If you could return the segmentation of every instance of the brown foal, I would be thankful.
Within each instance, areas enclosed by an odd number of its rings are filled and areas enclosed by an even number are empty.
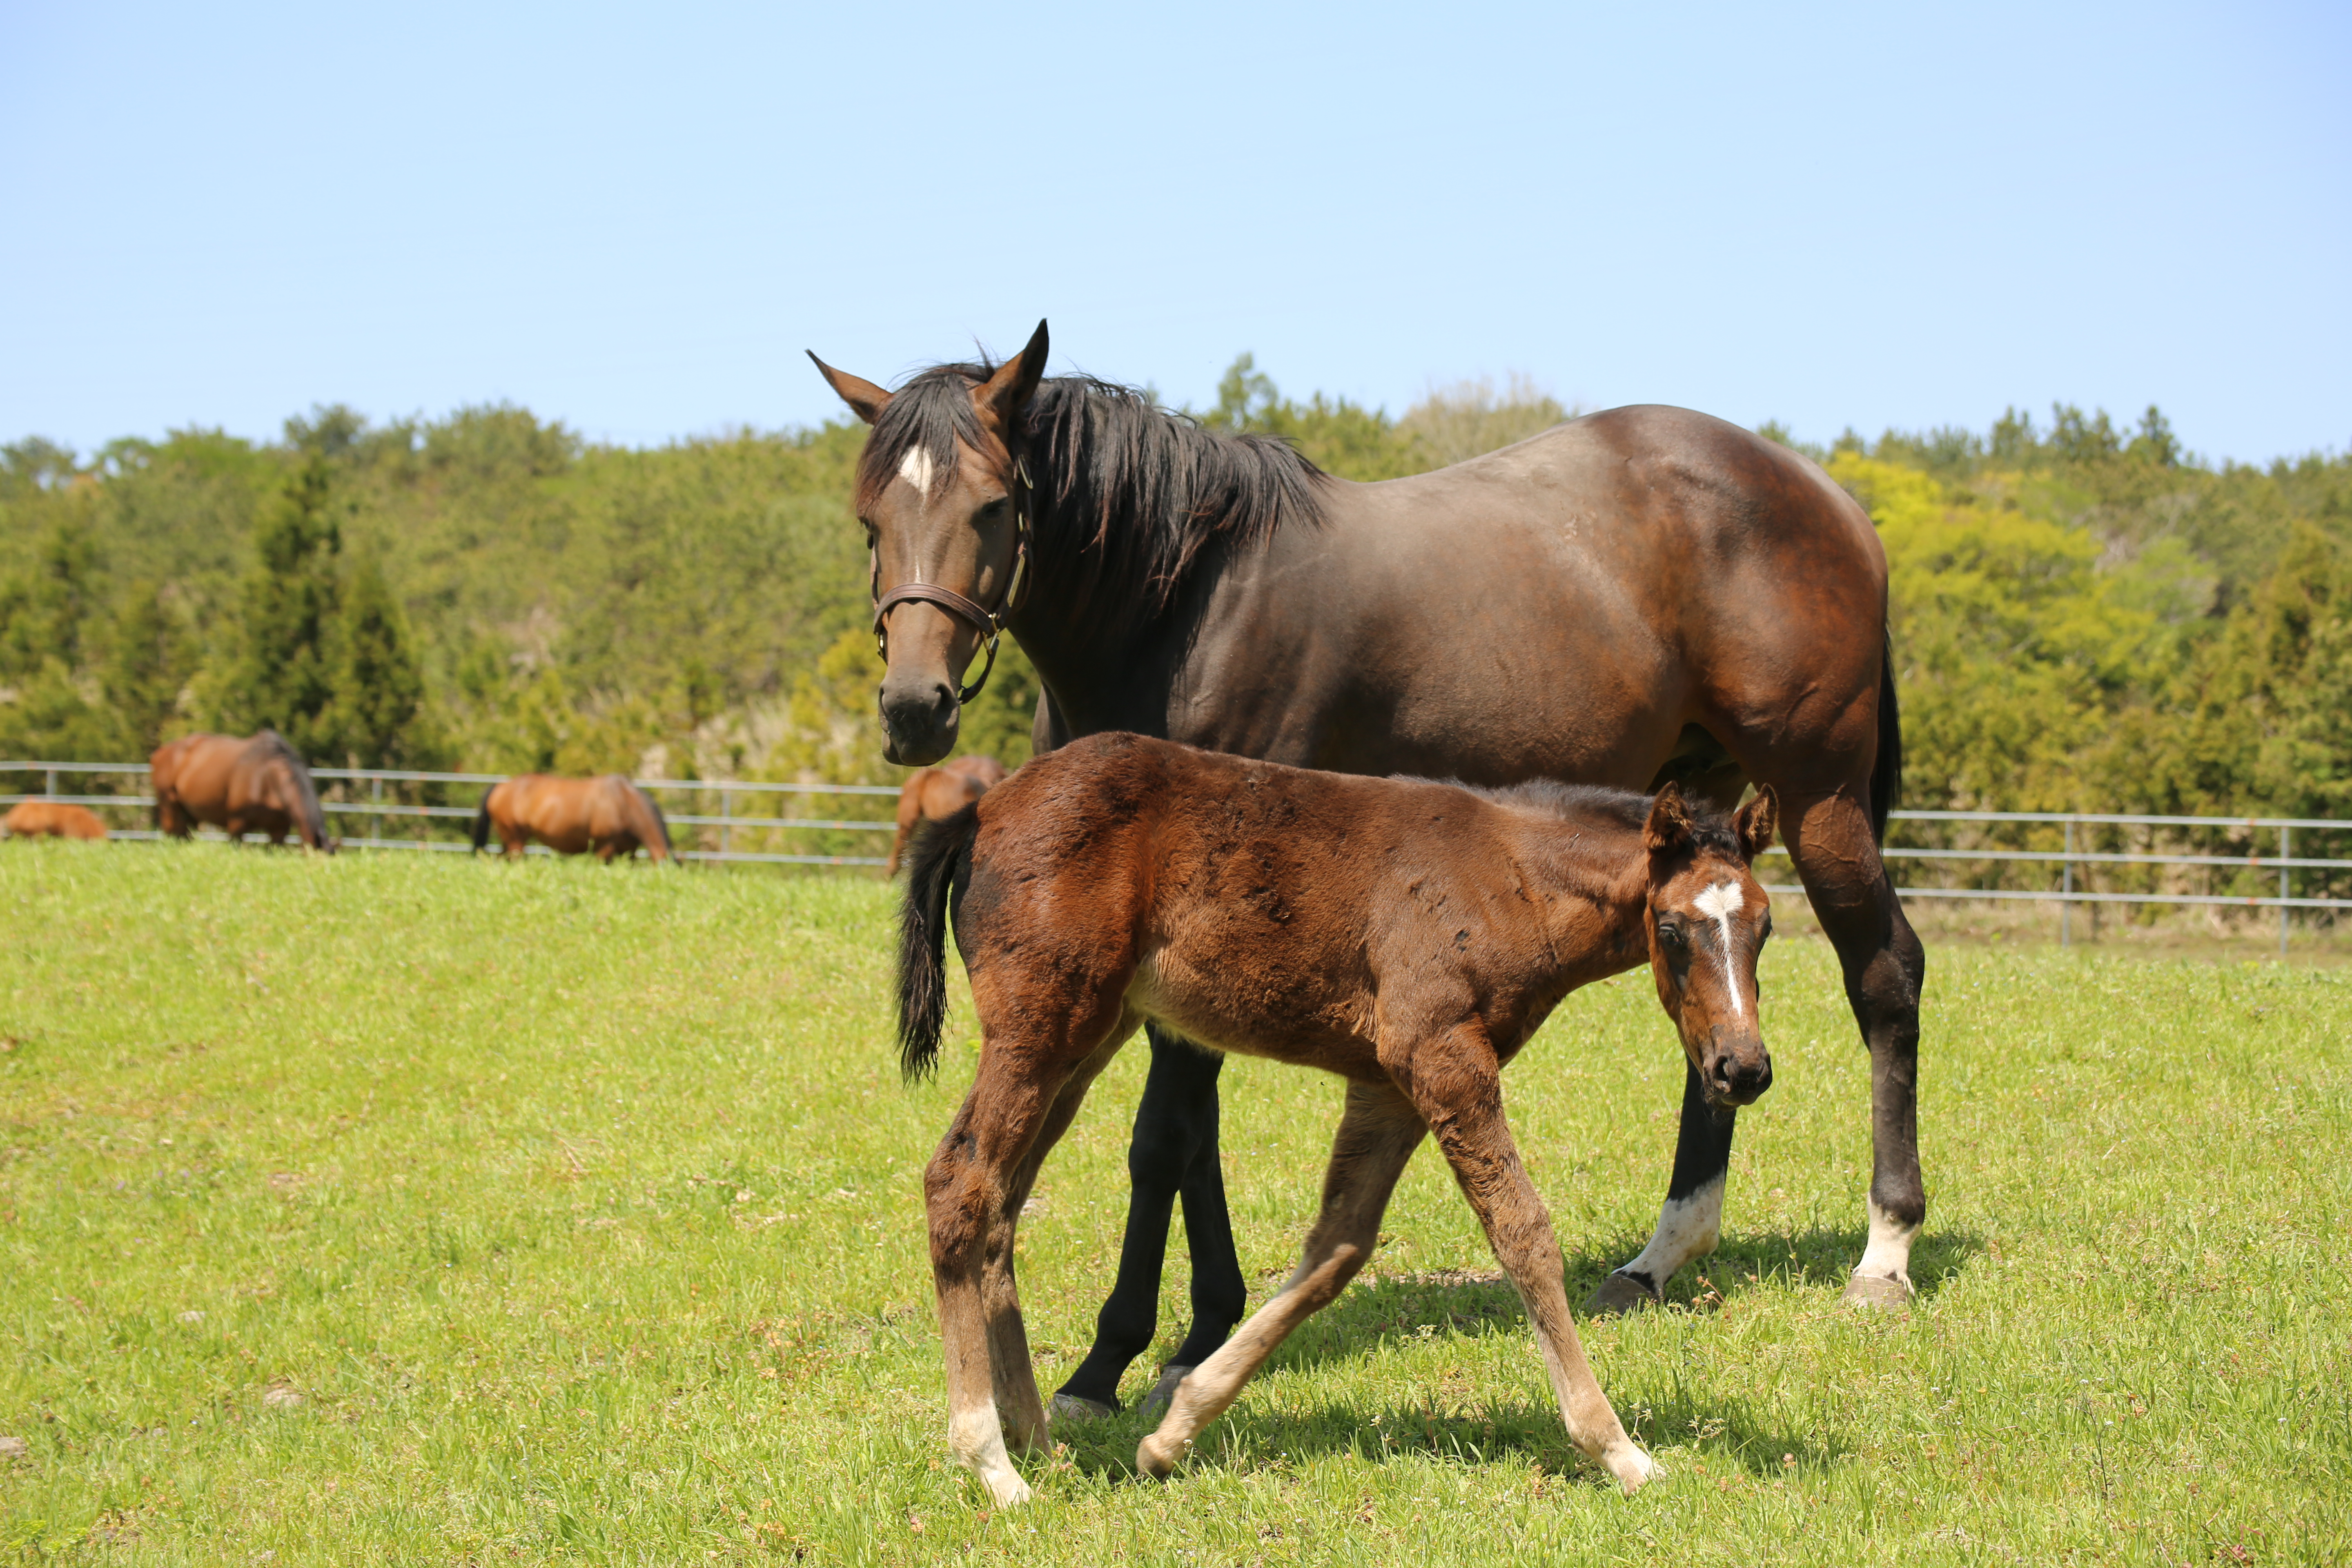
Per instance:
[[[1565,1300],[1561,1252],[1506,1123],[1497,1075],[1568,992],[1645,963],[1709,1100],[1748,1104],[1771,1080],[1757,1016],[1756,958],[1770,927],[1767,897],[1748,868],[1775,832],[1776,800],[1769,789],[1728,818],[1697,809],[1671,784],[1654,799],[1603,788],[1533,784],[1498,790],[1306,771],[1108,732],[1054,751],[916,841],[898,964],[902,1062],[911,1075],[933,1068],[946,1004],[943,939],[950,905],[984,1037],[974,1083],[926,1172],[927,1206],[950,1401],[950,1447],[1004,1506],[1029,1498],[1005,1446],[1042,1452],[1049,1428],[1030,1362],[1013,1274],[1014,1228],[1043,1161],[1117,1049],[1147,1020],[1212,1047],[1323,1068],[1348,1080],[1318,1215],[1289,1281],[1181,1384],[1137,1464],[1163,1477],[1297,1324],[1335,1298],[1369,1259],[1391,1189],[1423,1136],[1433,1133],[1528,1310],[1570,1439],[1632,1491],[1657,1471],[1623,1429],[1586,1362]]]
[[[920,822],[943,820],[966,806],[1007,777],[1007,770],[993,757],[970,753],[940,765],[919,769],[906,780],[897,805],[895,838],[884,868],[886,877],[895,875],[912,834]]]

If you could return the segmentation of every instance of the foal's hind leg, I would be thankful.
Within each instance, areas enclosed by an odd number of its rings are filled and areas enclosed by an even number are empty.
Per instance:
[[[1407,1072],[1415,1108],[1429,1121],[1465,1196],[1483,1225],[1497,1259],[1513,1279],[1536,1331],[1570,1440],[1585,1454],[1610,1470],[1629,1494],[1661,1472],[1650,1457],[1630,1439],[1589,1366],[1568,1308],[1562,1276],[1562,1257],[1547,1212],[1520,1160],[1504,1115],[1497,1073],[1483,1037],[1470,1050],[1433,1052],[1431,1069]]]
[[[1911,1294],[1907,1258],[1927,1211],[1917,1146],[1916,1099],[1920,999],[1925,970],[1924,951],[1903,912],[1888,879],[1858,789],[1794,797],[1783,805],[1783,831],[1817,917],[1840,957],[1847,994],[1871,1056],[1874,1150],[1868,1245],[1843,1294],[1846,1301],[1867,1305],[1900,1305]]]
[[[1298,1265],[1281,1290],[1181,1382],[1159,1426],[1139,1446],[1138,1467],[1148,1474],[1163,1477],[1171,1472],[1198,1434],[1233,1403],[1244,1383],[1298,1323],[1335,1298],[1370,1258],[1392,1187],[1426,1131],[1421,1117],[1391,1085],[1351,1082],[1325,1181],[1320,1214],[1305,1244]]]

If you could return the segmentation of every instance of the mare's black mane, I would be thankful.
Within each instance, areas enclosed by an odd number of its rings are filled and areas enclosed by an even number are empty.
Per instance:
[[[1081,375],[1042,380],[1024,414],[1018,444],[1036,484],[1034,572],[1060,616],[1080,624],[1118,615],[1154,616],[1166,609],[1206,548],[1221,542],[1241,549],[1257,543],[1284,523],[1319,524],[1325,473],[1279,437],[1217,432],[1161,406],[1139,390]],[[914,450],[927,456],[938,486],[953,472],[958,444],[985,452],[989,441],[969,395],[997,368],[985,363],[940,364],[920,372],[895,394],[877,421],[858,468],[856,504],[866,512]]]

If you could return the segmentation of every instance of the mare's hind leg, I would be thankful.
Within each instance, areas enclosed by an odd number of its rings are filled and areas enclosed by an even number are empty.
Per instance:
[[[1783,830],[1817,917],[1840,957],[1847,994],[1871,1056],[1874,1151],[1867,1247],[1843,1294],[1848,1302],[1884,1306],[1901,1305],[1912,1292],[1906,1268],[1911,1247],[1925,1219],[1926,1200],[1918,1154],[1916,1102],[1920,999],[1925,970],[1924,951],[1903,912],[1885,872],[1860,793],[1843,791],[1798,797],[1783,805]]]
[[[1665,1285],[1685,1264],[1712,1252],[1717,1246],[1736,1112],[1731,1107],[1717,1109],[1707,1102],[1696,1069],[1685,1061],[1685,1080],[1677,1142],[1668,1190],[1653,1237],[1636,1258],[1608,1275],[1585,1303],[1586,1315],[1611,1315],[1661,1302]]]
[[[1054,1397],[1055,1414],[1066,1419],[1108,1415],[1118,1409],[1118,1384],[1127,1367],[1152,1342],[1170,1221],[1177,1197],[1182,1196],[1192,1270],[1193,1325],[1160,1382],[1169,1386],[1221,1344],[1241,1315],[1246,1299],[1223,1197],[1218,1142],[1217,1079],[1224,1059],[1153,1025],[1148,1029],[1152,1063],[1136,1115],[1129,1155],[1131,1193],[1116,1283],[1098,1316],[1095,1342],[1087,1357]],[[1150,1398],[1166,1397],[1157,1386]]]
[[[1325,1179],[1320,1214],[1302,1249],[1299,1263],[1286,1285],[1220,1347],[1181,1380],[1158,1428],[1139,1444],[1137,1463],[1145,1473],[1162,1478],[1171,1472],[1200,1431],[1232,1405],[1245,1382],[1297,1324],[1335,1298],[1369,1259],[1393,1186],[1427,1129],[1411,1104],[1392,1085],[1351,1082]]]
[[[1431,1069],[1407,1072],[1414,1106],[1431,1126],[1465,1196],[1477,1215],[1499,1262],[1511,1277],[1534,1325],[1570,1438],[1581,1451],[1611,1471],[1630,1494],[1660,1472],[1656,1464],[1630,1439],[1589,1366],[1567,1305],[1561,1253],[1543,1205],[1524,1168],[1504,1116],[1496,1059],[1483,1037],[1466,1027],[1454,1035],[1466,1048],[1415,1051],[1412,1068],[1429,1058]]]

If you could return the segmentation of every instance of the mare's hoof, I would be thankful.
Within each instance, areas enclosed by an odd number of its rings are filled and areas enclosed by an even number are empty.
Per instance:
[[[1659,1299],[1633,1278],[1621,1272],[1612,1272],[1585,1302],[1583,1312],[1588,1318],[1621,1315],[1659,1304]]]
[[[1163,1445],[1156,1432],[1144,1437],[1139,1444],[1137,1454],[1137,1468],[1141,1473],[1156,1479],[1164,1479],[1172,1474],[1183,1456],[1185,1445],[1173,1442]]]
[[[1048,1407],[1050,1419],[1054,1423],[1095,1421],[1118,1414],[1116,1406],[1064,1392],[1057,1392],[1053,1397]]]
[[[1179,1386],[1193,1368],[1188,1365],[1171,1364],[1164,1368],[1159,1379],[1139,1405],[1139,1412],[1147,1416],[1156,1417],[1163,1414],[1171,1404]]]
[[[1882,1310],[1898,1309],[1907,1305],[1915,1290],[1906,1276],[1868,1275],[1857,1272],[1850,1278],[1842,1298],[1843,1304]]]

